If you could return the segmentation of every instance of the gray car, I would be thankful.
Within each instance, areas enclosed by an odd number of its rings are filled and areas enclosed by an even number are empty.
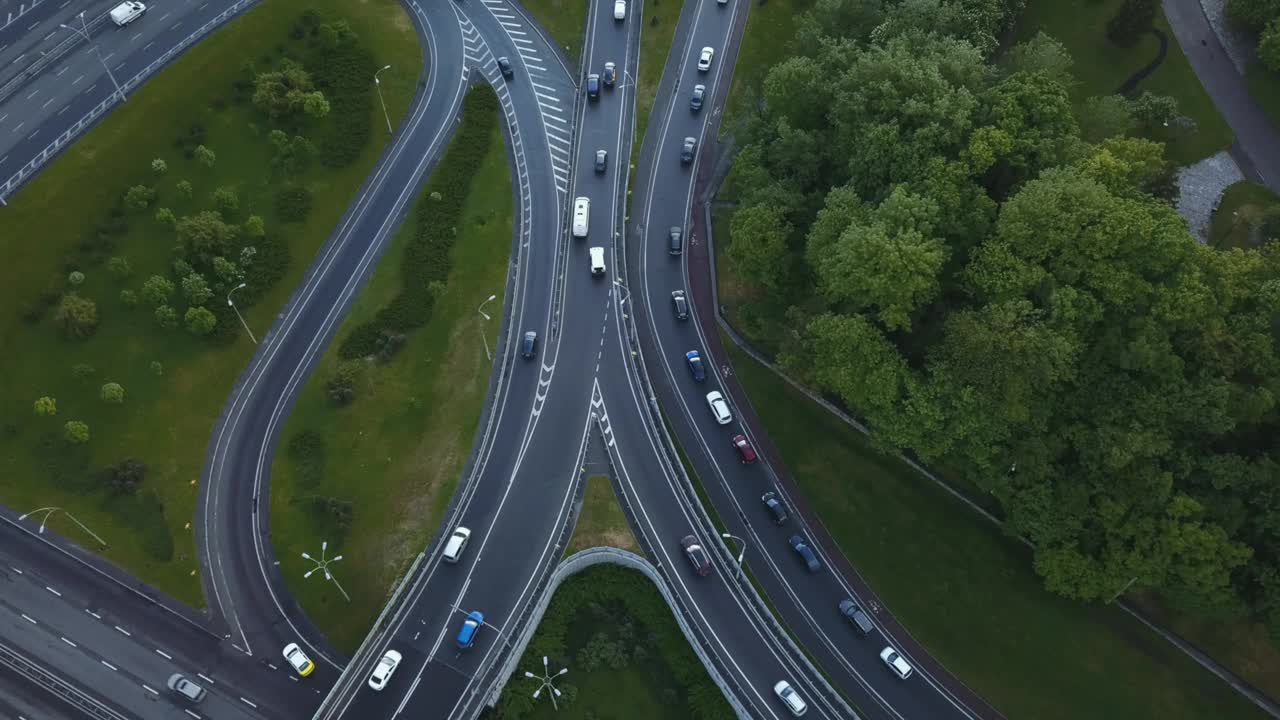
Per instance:
[[[697,112],[702,108],[705,96],[706,86],[702,84],[697,84],[693,89],[690,101],[690,107],[692,112]]]
[[[839,609],[842,615],[864,635],[868,634],[874,630],[874,625],[868,615],[851,599],[844,599],[839,604]]]
[[[192,703],[200,703],[205,697],[208,691],[186,679],[183,675],[176,673],[169,677],[167,684],[168,688]]]
[[[679,256],[682,252],[683,245],[682,234],[682,229],[678,226],[672,226],[669,231],[669,254],[673,256]]]
[[[683,142],[680,158],[682,163],[688,164],[692,161],[696,150],[697,140],[693,137],[686,137]]]

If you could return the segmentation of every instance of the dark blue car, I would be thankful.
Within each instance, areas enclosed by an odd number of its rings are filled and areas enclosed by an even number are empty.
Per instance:
[[[703,382],[706,377],[705,369],[701,358],[699,352],[695,350],[687,351],[685,356],[690,370],[692,374],[694,381],[699,382]]]
[[[484,623],[484,615],[478,611],[472,611],[464,621],[457,637],[457,646],[461,649],[466,649],[474,645],[476,637],[480,628]]]

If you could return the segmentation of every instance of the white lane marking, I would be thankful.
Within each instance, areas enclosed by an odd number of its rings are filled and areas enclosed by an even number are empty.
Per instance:
[[[243,697],[239,697],[240,701],[254,708],[259,707],[255,703]]]
[[[38,94],[40,90],[37,88],[31,93],[26,96],[26,100],[31,100],[34,96]]]
[[[158,649],[155,649],[155,652],[161,656],[169,660],[173,660],[172,656]]]
[[[75,643],[64,636],[60,636],[61,640],[68,645],[74,648],[78,647]]]
[[[201,716],[194,712],[189,709],[184,709],[184,712],[190,716],[199,720],[201,719]]]
[[[60,592],[48,586],[45,586],[45,589],[49,592],[53,594],[58,597],[62,596]]]
[[[108,61],[114,56],[115,52],[111,52],[113,53],[108,54],[103,60],[104,63]]]
[[[118,671],[118,668],[105,660],[100,660],[101,664],[113,671]]]
[[[56,114],[60,115],[64,113],[69,110],[71,106],[70,105],[66,105]]]
[[[37,621],[24,613],[20,616],[32,624],[38,624]]]
[[[18,568],[10,566],[12,571],[16,572],[20,575],[24,575],[23,571]],[[9,116],[6,114],[0,117],[0,121],[2,121]]]
[[[154,46],[154,40],[143,47],[144,52],[145,51],[151,47],[153,44]]]
[[[115,625],[114,628],[121,633],[128,637],[131,637],[131,633],[117,625]]]
[[[51,98],[48,100],[42,105],[42,109],[44,109],[48,107],[56,98]]]
[[[84,76],[83,75],[79,75],[72,81],[72,85],[76,84],[82,80]]]
[[[87,88],[84,92],[86,94],[90,94],[96,87],[96,83]]]
[[[86,608],[85,612],[89,614],[95,618],[101,620],[101,616],[98,614]]]
[[[55,77],[59,77],[66,72],[69,68],[69,66],[63,66],[62,68],[55,73]]]
[[[144,684],[142,686],[144,690],[146,690],[154,695],[159,695],[159,693],[154,689]]]
[[[212,678],[200,673],[197,673],[197,676],[211,684],[215,684],[215,682]]]
[[[139,32],[135,34],[130,38],[130,42],[134,42],[139,38],[140,38],[142,34],[143,33]]]

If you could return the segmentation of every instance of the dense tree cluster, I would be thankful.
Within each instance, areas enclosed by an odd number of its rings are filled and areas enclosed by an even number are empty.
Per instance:
[[[1002,28],[1012,12],[1008,5],[966,0],[821,0],[802,21],[794,53],[770,71],[726,188],[741,202],[731,221],[730,267],[760,291],[737,314],[744,332],[778,351],[783,365],[865,417],[879,443],[954,470],[1000,500],[1008,528],[1036,543],[1035,567],[1051,590],[1080,600],[1108,599],[1132,581],[1184,608],[1222,615],[1250,613],[1280,629],[1280,475],[1277,461],[1280,386],[1280,244],[1224,253],[1196,243],[1170,203],[1177,190],[1160,144],[1124,134],[1136,127],[1123,98],[1070,102],[1070,54],[1043,35],[991,63],[987,32],[950,18],[983,18],[982,28]]]

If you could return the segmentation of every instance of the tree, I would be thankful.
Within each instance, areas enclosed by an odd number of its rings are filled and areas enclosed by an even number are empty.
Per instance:
[[[1063,86],[1070,85],[1074,80],[1071,71],[1074,62],[1067,48],[1060,42],[1041,31],[1030,39],[1014,46],[1009,52],[1007,64],[1013,71],[1034,74],[1038,73],[1046,75]]]
[[[167,304],[163,304],[155,308],[154,316],[158,324],[165,329],[172,329],[177,327],[178,321],[176,310]]]
[[[319,117],[328,112],[328,104],[322,93],[314,90],[314,85],[310,76],[298,63],[286,59],[276,71],[258,74],[255,78],[253,99],[254,105],[272,119],[277,119],[301,112],[309,114],[322,108],[307,108],[308,103],[322,103],[323,111]]]
[[[63,427],[64,437],[67,441],[73,444],[80,444],[87,443],[90,439],[89,425],[81,421],[72,420],[66,422]]]
[[[176,223],[176,217],[170,208],[163,207],[157,209],[154,217],[157,222],[165,225],[174,226]]]
[[[1086,99],[1079,111],[1080,134],[1084,140],[1095,143],[1111,137],[1126,135],[1137,125],[1133,114],[1132,105],[1128,99],[1120,95],[1108,96],[1094,96]]]
[[[126,258],[122,257],[113,257],[108,260],[107,267],[109,273],[115,278],[122,281],[130,277],[132,273],[132,267]]]
[[[139,211],[147,209],[155,199],[156,195],[156,191],[152,188],[144,185],[134,185],[126,192],[124,200],[125,205],[131,209]]]
[[[288,134],[281,130],[271,130],[270,137],[274,150],[272,161],[273,167],[288,173],[296,173],[304,170],[316,152],[315,146],[304,137],[295,135],[291,139]]]
[[[1125,0],[1107,25],[1107,37],[1114,44],[1120,47],[1132,47],[1142,35],[1151,29],[1155,14],[1156,5],[1155,0]]]
[[[140,300],[136,292],[128,288],[120,290],[119,301],[127,308],[134,308],[139,304]]]
[[[83,380],[93,376],[96,372],[96,370],[93,366],[86,363],[78,363],[72,367],[71,372],[73,377],[78,380]]]
[[[317,91],[306,95],[303,101],[303,110],[306,116],[314,120],[326,117],[330,111],[330,104],[321,92]]]
[[[1260,33],[1273,20],[1280,17],[1280,0],[1228,0],[1226,4],[1227,15],[1232,22],[1243,29]]]
[[[1277,17],[1268,24],[1262,33],[1257,50],[1260,63],[1265,67],[1273,72],[1280,73],[1280,8],[1277,8]]]
[[[215,275],[224,286],[231,286],[242,281],[244,276],[240,268],[234,263],[220,256],[215,256],[212,263]]]
[[[157,377],[163,376],[164,370],[163,365],[158,361],[152,361],[149,366],[149,368],[153,375]]]
[[[153,275],[145,281],[141,288],[141,298],[151,305],[156,306],[165,304],[175,291],[174,283],[161,275]]]
[[[209,263],[213,257],[220,255],[225,256],[231,248],[231,243],[236,237],[238,230],[236,226],[227,224],[219,213],[212,211],[203,211],[194,215],[182,218],[176,225],[177,234],[187,253]]]
[[[127,458],[107,468],[104,473],[104,480],[113,494],[134,494],[145,478],[148,468],[143,462],[134,458]]]
[[[84,273],[79,271],[72,271],[68,276],[67,283],[73,287],[77,287],[84,283],[85,277]]]
[[[166,161],[160,158],[154,158],[151,164],[152,169],[156,174],[161,175],[167,172],[168,168]]]
[[[793,230],[784,220],[781,211],[771,206],[750,206],[739,208],[733,215],[730,226],[732,241],[726,253],[736,272],[746,281],[771,290],[776,290],[785,277],[787,270],[787,238]]]
[[[124,389],[120,384],[113,382],[109,382],[102,385],[100,389],[100,397],[105,403],[118,405],[123,404],[125,397]]]
[[[213,192],[212,197],[212,202],[215,207],[222,215],[225,218],[237,212],[239,208],[239,201],[238,196],[234,188],[228,187],[220,187]]]
[[[244,224],[244,230],[246,237],[253,239],[260,239],[265,236],[265,227],[263,218],[257,215],[250,215],[246,220]]]
[[[69,338],[86,338],[93,334],[97,327],[99,321],[96,304],[91,300],[78,295],[73,292],[64,295],[55,314],[55,320]]]
[[[184,319],[187,330],[194,335],[207,335],[214,330],[217,324],[217,318],[207,308],[201,307],[191,307],[186,311]]]
[[[201,143],[194,149],[194,157],[199,163],[207,168],[212,168],[216,162],[216,153]]]
[[[192,184],[187,180],[180,180],[175,186],[175,188],[182,197],[189,200],[193,197],[193,192],[194,192]]]
[[[1140,126],[1149,130],[1161,127],[1166,127],[1173,123],[1178,116],[1178,109],[1177,100],[1170,96],[1157,95],[1145,90],[1131,105],[1133,116]]]
[[[212,292],[209,287],[208,283],[203,276],[197,273],[191,273],[181,280],[183,294],[190,305],[195,306],[204,305],[212,296]]]
[[[363,363],[359,360],[348,360],[339,364],[334,374],[326,384],[327,393],[331,401],[338,405],[347,405],[356,398],[355,389],[363,370]]]
[[[35,401],[34,406],[34,411],[37,416],[46,417],[56,416],[57,410],[56,399],[49,396],[42,396]]]

